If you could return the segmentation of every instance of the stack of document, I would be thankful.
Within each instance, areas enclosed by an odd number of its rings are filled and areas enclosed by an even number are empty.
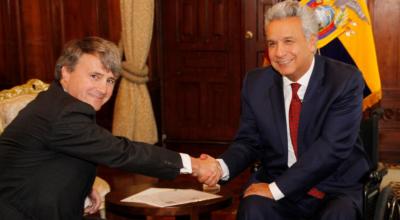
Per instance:
[[[162,207],[173,206],[183,204],[203,201],[222,197],[221,196],[192,189],[184,189],[162,188],[150,188],[143,191],[133,195],[121,200],[123,202],[128,202],[143,203],[154,206],[158,207]]]

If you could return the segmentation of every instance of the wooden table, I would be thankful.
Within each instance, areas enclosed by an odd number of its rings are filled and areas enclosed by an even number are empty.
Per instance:
[[[228,191],[222,190],[216,194],[222,195],[222,197],[210,200],[167,207],[156,207],[139,203],[121,202],[122,199],[151,187],[170,188],[176,188],[185,189],[190,188],[200,190],[202,190],[202,185],[196,182],[176,183],[172,182],[167,182],[151,184],[146,184],[130,186],[120,190],[112,191],[106,195],[106,209],[107,213],[118,215],[130,219],[137,219],[144,216],[148,219],[153,219],[150,217],[159,216],[173,216],[177,219],[189,219],[193,220],[204,219],[211,219],[211,212],[217,210],[227,207],[232,204],[232,194]]]

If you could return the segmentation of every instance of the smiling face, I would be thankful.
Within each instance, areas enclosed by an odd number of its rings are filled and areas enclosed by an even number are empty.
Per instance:
[[[303,32],[301,19],[298,17],[290,17],[271,21],[266,29],[267,43],[267,48],[272,67],[276,70],[283,76],[285,76],[291,80],[296,81],[303,76],[310,66],[316,49],[315,43],[316,41],[316,37],[312,35],[308,41]]]
[[[60,82],[65,91],[77,99],[90,105],[97,111],[109,100],[112,94],[116,79],[111,71],[107,71],[102,64],[100,60],[97,56],[89,54],[83,54],[79,59],[76,65],[72,71],[69,71],[67,67],[63,66],[61,70],[61,78]]]

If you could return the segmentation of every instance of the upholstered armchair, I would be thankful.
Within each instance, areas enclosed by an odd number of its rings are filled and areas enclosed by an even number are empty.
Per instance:
[[[4,129],[16,116],[21,109],[25,107],[28,103],[34,99],[39,92],[47,90],[48,85],[39,80],[29,80],[26,84],[14,87],[12,89],[0,91],[0,133],[2,133]]]
[[[44,91],[48,89],[49,85],[37,79],[31,79],[26,83],[22,85],[16,86],[10,89],[6,90],[0,91],[0,134],[4,131],[5,127],[17,116],[18,112],[22,109],[31,101],[36,97],[39,92]],[[105,218],[105,195],[110,191],[110,187],[108,183],[104,180],[99,177],[96,177],[93,187],[99,192],[102,198],[102,203],[100,209],[100,214],[102,218]]]

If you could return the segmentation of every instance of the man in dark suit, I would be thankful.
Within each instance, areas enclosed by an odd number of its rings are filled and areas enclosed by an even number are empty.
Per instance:
[[[96,164],[102,164],[130,171],[161,178],[173,178],[180,173],[193,173],[193,175],[215,175],[213,170],[203,170],[199,169],[200,160],[162,148],[142,143],[134,142],[122,137],[116,137],[106,130],[98,126],[95,121],[95,114],[111,96],[115,82],[121,71],[120,54],[118,49],[113,43],[97,37],[88,37],[68,44],[57,62],[55,73],[56,80],[51,84],[48,90],[39,94],[36,99],[27,105],[4,131],[0,138],[0,218],[9,220],[18,219],[54,220],[61,219],[71,220],[82,219],[84,200],[86,196],[90,194],[96,171]],[[210,159],[209,163],[218,163]]]
[[[357,219],[362,205],[362,178],[368,170],[368,164],[358,134],[362,113],[362,103],[364,83],[361,73],[354,67],[343,63],[315,55],[318,29],[318,23],[313,11],[306,6],[302,6],[296,1],[284,1],[273,6],[266,14],[265,25],[267,48],[272,66],[255,70],[248,73],[244,81],[242,91],[242,110],[239,130],[233,144],[221,156],[220,162],[223,171],[222,180],[229,180],[236,176],[256,160],[260,160],[262,168],[255,173],[244,193],[238,212],[238,219],[300,219],[304,218],[321,219]],[[219,179],[202,177],[202,180],[211,183]]]

